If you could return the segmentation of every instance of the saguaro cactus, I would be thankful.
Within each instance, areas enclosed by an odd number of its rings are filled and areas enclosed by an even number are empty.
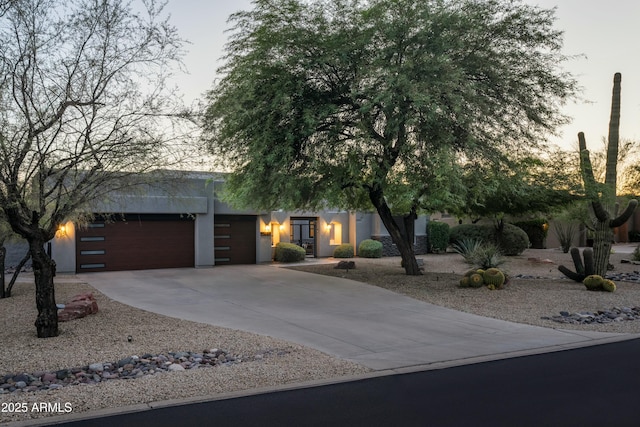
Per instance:
[[[589,152],[586,147],[585,137],[583,131],[578,134],[580,154],[580,166],[585,189],[591,204],[593,215],[590,224],[586,224],[594,232],[594,274],[604,276],[607,271],[612,242],[614,237],[613,229],[622,225],[627,221],[638,204],[637,200],[631,200],[623,212],[619,215],[616,200],[617,168],[619,137],[621,86],[621,73],[616,73],[614,77],[612,99],[611,113],[607,146],[606,171],[604,184],[596,182],[593,173]]]

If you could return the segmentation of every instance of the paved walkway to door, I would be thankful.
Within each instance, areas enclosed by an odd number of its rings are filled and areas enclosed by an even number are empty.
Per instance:
[[[209,269],[181,269],[111,272],[83,274],[77,276],[113,299],[129,305],[164,315],[267,335],[298,343],[378,370],[406,368],[419,365],[448,362],[459,363],[575,347],[635,337],[630,335],[548,329],[491,319],[440,307],[359,282],[262,265],[216,267]]]

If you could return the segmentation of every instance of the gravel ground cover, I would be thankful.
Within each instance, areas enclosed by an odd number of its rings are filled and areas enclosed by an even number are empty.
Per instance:
[[[115,362],[133,355],[155,354],[183,351],[202,352],[213,349],[222,349],[244,361],[212,367],[193,369],[177,372],[163,372],[134,379],[115,379],[89,385],[85,384],[73,385],[56,390],[0,394],[0,425],[9,422],[63,414],[69,412],[76,413],[172,399],[217,395],[223,393],[315,380],[355,375],[367,372],[366,368],[299,345],[265,336],[166,317],[134,308],[112,300],[85,284],[79,283],[61,283],[56,285],[57,301],[67,301],[71,296],[90,290],[95,294],[100,310],[97,314],[60,324],[60,337],[41,339],[36,337],[34,323],[36,315],[34,287],[31,283],[17,283],[11,298],[0,300],[0,377],[8,374],[37,373],[82,367],[95,363]],[[38,410],[43,403],[44,411]]]
[[[558,315],[562,311],[573,313],[578,312],[606,310],[616,307],[640,307],[640,283],[617,281],[617,292],[590,292],[581,284],[564,278],[557,268],[561,264],[573,269],[571,256],[554,249],[539,250],[529,249],[519,256],[507,257],[507,262],[499,267],[513,277],[503,290],[490,290],[485,287],[476,289],[457,287],[461,276],[472,267],[465,263],[460,255],[452,253],[420,256],[424,261],[424,274],[420,276],[406,276],[398,258],[368,259],[355,257],[356,269],[347,271],[334,268],[335,264],[320,264],[294,267],[295,269],[357,280],[437,305],[492,318],[557,329],[572,329],[622,333],[640,333],[640,320],[600,324],[580,325],[562,324],[543,318]],[[628,259],[631,254],[613,253],[610,260],[615,269],[610,272],[634,274],[640,269],[640,265],[620,263],[622,259]],[[519,275],[536,278],[515,278]]]

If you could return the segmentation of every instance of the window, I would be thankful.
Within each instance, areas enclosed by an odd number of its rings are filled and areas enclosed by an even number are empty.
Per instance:
[[[341,245],[342,243],[342,224],[340,223],[335,222],[330,224],[329,223],[330,229],[330,245]]]

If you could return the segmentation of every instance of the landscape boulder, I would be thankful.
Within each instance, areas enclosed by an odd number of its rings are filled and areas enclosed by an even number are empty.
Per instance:
[[[85,317],[90,314],[98,313],[98,307],[97,302],[91,292],[84,293],[74,296],[69,302],[65,304],[64,308],[58,311],[58,321],[63,322]]]
[[[341,261],[333,268],[336,269],[344,269],[346,270],[355,269],[355,262],[353,261]]]

